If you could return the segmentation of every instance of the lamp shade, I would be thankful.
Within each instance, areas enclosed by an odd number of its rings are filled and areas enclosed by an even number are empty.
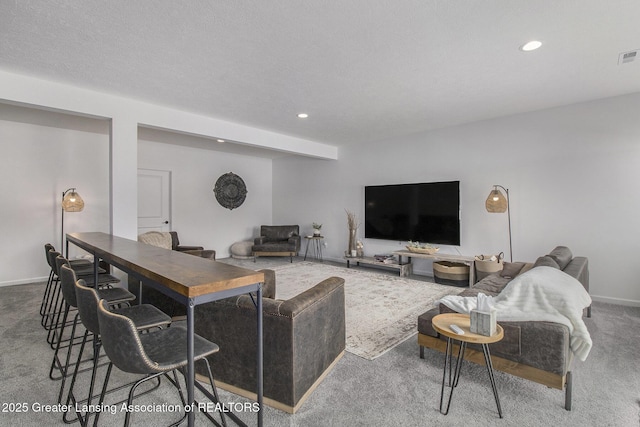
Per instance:
[[[79,212],[83,210],[84,206],[84,202],[78,193],[73,189],[69,189],[65,194],[62,201],[62,209],[66,212]]]
[[[491,213],[502,213],[507,212],[508,202],[503,193],[495,186],[493,190],[490,193],[485,202],[486,210]]]

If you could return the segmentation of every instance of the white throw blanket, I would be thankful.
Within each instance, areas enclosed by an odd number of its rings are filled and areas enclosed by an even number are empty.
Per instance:
[[[530,270],[516,277],[506,286],[500,294],[493,298],[494,307],[497,311],[496,316],[497,321],[545,321],[563,324],[569,328],[570,334],[570,347],[575,356],[584,361],[587,357],[592,346],[592,341],[588,331],[582,319],[583,310],[591,304],[591,298],[579,281],[571,276],[556,268],[540,266]],[[476,307],[476,297],[445,296],[434,304],[444,304],[456,312],[467,313]]]

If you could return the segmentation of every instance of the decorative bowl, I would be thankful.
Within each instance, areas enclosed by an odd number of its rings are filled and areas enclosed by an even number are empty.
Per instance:
[[[434,247],[429,247],[423,248],[408,246],[405,247],[411,252],[425,254],[431,255],[437,253],[439,249],[440,248]]]

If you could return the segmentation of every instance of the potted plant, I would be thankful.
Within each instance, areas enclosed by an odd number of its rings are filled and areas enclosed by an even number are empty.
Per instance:
[[[311,224],[314,230],[313,233],[314,236],[320,236],[321,234],[321,232],[322,224],[316,223],[315,222]]]

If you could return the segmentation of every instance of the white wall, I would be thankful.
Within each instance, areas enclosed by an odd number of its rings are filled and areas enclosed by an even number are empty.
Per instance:
[[[577,255],[590,257],[591,293],[594,299],[640,306],[640,266],[636,259],[640,246],[637,229],[640,212],[640,94],[630,95],[492,120],[379,142],[373,145],[351,146],[340,150],[338,162],[299,158],[287,158],[274,161],[274,223],[299,223],[305,232],[310,232],[312,222],[321,222],[328,246],[325,251],[326,258],[340,259],[347,245],[346,209],[353,210],[363,222],[364,185],[461,180],[461,247],[443,247],[441,251],[471,255],[504,251],[508,255],[507,216],[487,213],[483,205],[494,183],[510,188],[511,198],[514,260],[533,261],[557,245],[566,245]],[[404,243],[365,239],[365,255],[402,249]],[[416,267],[424,272],[430,271],[430,264],[422,260]],[[361,227],[358,238],[364,239],[364,231]]]
[[[299,223],[309,233],[311,222],[322,222],[328,245],[326,255],[338,259],[347,245],[345,207],[363,217],[363,185],[459,179],[462,183],[462,246],[441,250],[473,254],[507,250],[506,216],[485,213],[483,203],[493,183],[511,188],[514,254],[516,260],[532,260],[559,244],[569,245],[575,253],[591,258],[592,295],[607,301],[640,304],[636,256],[639,243],[634,231],[640,208],[637,195],[640,129],[640,94],[636,94],[450,128],[367,145],[341,148],[338,161],[294,157],[277,160],[273,165],[273,223]],[[0,284],[22,283],[47,274],[42,245],[47,241],[57,242],[59,233],[57,199],[62,191],[75,185],[88,204],[83,214],[68,214],[67,231],[106,230],[128,237],[135,232],[135,168],[144,166],[137,163],[137,124],[211,136],[234,135],[249,145],[254,140],[266,148],[274,140],[286,140],[286,147],[274,147],[282,152],[293,148],[295,141],[256,129],[51,82],[0,72],[4,85],[0,86],[0,100],[11,103],[23,103],[99,117],[105,120],[79,118],[56,114],[35,119],[22,108],[2,105],[0,127],[3,155],[2,160],[3,200],[13,200],[2,208],[3,256]],[[300,140],[303,153],[335,159],[332,147]],[[250,235],[249,228],[262,222],[264,206],[257,207],[263,211],[246,219],[252,223],[230,238],[225,235],[223,245]],[[367,254],[402,248],[401,242],[364,241]],[[233,211],[221,211],[219,220],[239,220]],[[250,176],[240,168],[246,157],[239,157],[237,174]],[[193,237],[188,230],[182,239],[186,244]],[[427,264],[417,267],[428,271]]]
[[[250,240],[257,236],[260,224],[270,224],[272,215],[272,161],[268,159],[251,157],[189,147],[184,144],[174,145],[141,139],[138,144],[138,163],[140,168],[171,171],[172,203],[172,230],[177,231],[182,245],[201,245],[208,249],[215,249],[217,258],[229,257],[229,247],[235,242],[241,240]],[[229,172],[233,172],[244,180],[248,192],[245,201],[240,207],[230,210],[221,206],[215,198],[213,190],[215,183],[220,176]],[[176,134],[174,138],[181,139],[193,138]]]
[[[337,158],[337,148],[333,146],[206,116],[169,108],[133,99],[59,83],[6,72],[0,70],[0,103],[15,104],[109,120],[110,132],[110,230],[113,234],[123,237],[135,238],[137,234],[137,133],[139,126],[168,130],[211,138],[221,138],[239,145],[263,148],[281,152],[333,159]]]
[[[0,246],[0,286],[28,283],[45,279],[49,272],[44,255],[44,243],[52,243],[58,250],[61,246],[61,217],[60,204],[62,192],[74,186],[86,203],[83,212],[65,214],[65,232],[97,231],[110,232],[112,217],[110,173],[110,121],[90,118],[0,103],[0,140],[2,144],[0,200],[5,201],[1,210],[0,231],[5,244]],[[218,257],[229,256],[229,246],[237,240],[254,238],[260,224],[271,224],[271,160],[186,147],[184,141],[196,137],[174,134],[181,146],[142,139],[137,146],[137,167],[173,171],[173,228],[179,232],[182,243],[204,246],[217,251]],[[244,179],[248,189],[247,199],[241,207],[231,210],[223,208],[215,199],[213,187],[218,177],[230,170]],[[82,254],[75,246],[70,245],[71,258]]]
[[[1,159],[4,200],[15,200],[13,205],[1,211],[3,223],[0,227],[6,242],[0,255],[9,254],[1,260],[0,285],[27,283],[47,276],[43,245],[47,241],[58,242],[59,229],[55,230],[58,194],[74,185],[89,204],[80,217],[67,216],[69,223],[65,231],[102,231],[128,238],[135,238],[137,234],[137,208],[138,130],[140,126],[224,139],[240,145],[325,158],[337,158],[336,147],[179,110],[172,109],[132,99],[22,75],[0,71],[0,91],[2,144],[6,154]],[[47,124],[21,127],[21,123],[31,124],[31,115],[45,111],[58,111],[45,120]],[[92,135],[76,132],[99,133],[103,142],[98,150],[91,146]],[[63,146],[56,151],[54,145],[40,147],[35,141],[59,141]],[[271,175],[259,178],[261,185],[270,182]],[[262,213],[271,209],[262,204],[258,218],[263,219]],[[98,132],[88,123],[101,123]],[[35,207],[41,216],[32,213],[35,203],[42,203]],[[220,215],[219,219],[228,220],[229,215]],[[241,238],[251,233],[243,230]],[[223,242],[230,239],[224,234]],[[11,186],[17,187],[17,195]]]
[[[65,214],[65,232],[90,231],[110,232],[109,204],[109,121],[84,118],[49,112],[0,104],[0,138],[2,149],[0,173],[0,198],[2,202],[0,228],[3,243],[0,247],[0,285],[32,282],[48,275],[49,269],[45,259],[44,244],[49,242],[61,251],[61,211],[60,205],[62,192],[74,186],[85,202],[85,207],[82,212]],[[79,255],[70,248],[72,256]]]

